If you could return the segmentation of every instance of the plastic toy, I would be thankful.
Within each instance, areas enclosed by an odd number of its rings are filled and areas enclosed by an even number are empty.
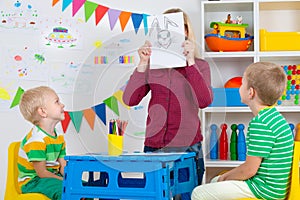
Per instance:
[[[289,123],[289,125],[293,134],[294,138],[295,136],[295,130],[294,132],[295,128],[295,125],[291,123]]]
[[[232,132],[230,140],[230,156],[231,160],[237,160],[237,126],[236,124],[232,124],[231,127]]]
[[[220,159],[223,160],[227,160],[228,158],[228,139],[226,129],[227,131],[227,124],[223,123],[225,124],[222,124],[220,128],[221,128],[220,142],[219,145],[220,143]]]
[[[295,141],[300,141],[300,122],[299,124],[298,122],[296,131],[295,136]]]
[[[268,32],[268,31],[264,29],[260,29],[260,51],[299,51],[300,49],[300,32]]]
[[[284,65],[286,66],[282,66],[287,76],[287,86],[283,94],[280,99],[280,100],[277,101],[278,106],[279,105],[289,106],[294,105],[299,105],[300,87],[300,65]]]
[[[217,128],[218,128],[216,124],[213,124],[209,127],[211,128],[210,145],[210,159],[217,159],[218,157],[218,141]]]
[[[241,86],[242,82],[242,77],[234,77],[230,79],[224,84],[224,88],[239,88]]]
[[[225,22],[211,22],[210,27],[214,30],[210,33],[205,35],[205,39],[208,46],[212,51],[221,51],[219,52],[228,51],[244,51],[248,50],[248,49],[252,43],[254,37],[246,33],[246,29],[249,25],[247,24],[242,23],[242,16],[238,16],[236,20],[231,20],[231,16],[229,13]]]
[[[245,126],[243,124],[239,124],[237,127],[239,131],[239,133],[237,139],[237,146],[238,160],[241,161],[245,161],[246,159],[246,143],[244,131]]]

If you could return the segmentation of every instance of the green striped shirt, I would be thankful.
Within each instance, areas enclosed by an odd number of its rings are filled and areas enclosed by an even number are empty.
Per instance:
[[[33,161],[46,161],[46,166],[47,170],[53,173],[58,173],[59,171],[60,165],[57,158],[63,158],[66,154],[65,143],[63,134],[56,134],[56,136],[52,136],[48,134],[37,126],[34,126],[30,131],[24,138],[21,143],[20,146],[18,158],[18,162],[19,178],[18,176],[19,185],[21,186],[27,183],[28,181],[37,176],[37,174],[33,166]]]
[[[275,107],[269,107],[262,110],[250,121],[246,138],[247,146],[247,156],[253,156],[262,157],[262,161],[256,175],[245,181],[256,197],[271,200],[276,200],[285,199],[289,186],[289,180],[291,168],[293,152],[293,144],[294,144],[292,132],[285,118],[277,111]]]

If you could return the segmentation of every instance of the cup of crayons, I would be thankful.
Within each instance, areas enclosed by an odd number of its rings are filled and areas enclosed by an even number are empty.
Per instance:
[[[122,154],[123,150],[123,138],[126,128],[128,124],[128,121],[126,121],[118,119],[112,119],[109,121],[108,140],[108,155],[117,156]]]

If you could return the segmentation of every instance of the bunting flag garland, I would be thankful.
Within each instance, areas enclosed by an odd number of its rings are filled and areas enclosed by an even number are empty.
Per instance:
[[[98,105],[97,105],[91,108],[95,111],[95,112],[97,116],[101,119],[101,120],[106,126],[106,115],[105,104],[103,103]]]
[[[11,108],[15,107],[15,106],[19,105],[20,100],[23,93],[24,93],[24,89],[23,89],[20,87],[18,87],[18,89],[14,98],[10,107]]]
[[[144,14],[143,15],[143,16],[144,30],[146,36],[148,33],[148,23],[146,22],[148,22],[147,19],[147,17],[150,15]]]
[[[96,25],[98,25],[98,24],[109,9],[110,8],[100,5],[99,4],[95,11],[95,15]]]
[[[74,16],[83,5],[84,4],[86,0],[73,0],[72,9],[72,16]]]
[[[98,6],[98,4],[91,2],[87,1],[84,3],[85,17],[85,22],[87,22],[91,16],[95,11]]]
[[[93,109],[89,108],[90,109],[85,109],[83,112],[83,114],[89,125],[92,130],[94,130],[94,126],[96,113],[95,113]]]
[[[141,14],[132,13],[132,15],[131,15],[134,28],[136,33],[137,33],[141,23],[143,19],[143,15]]]
[[[61,0],[53,0],[52,5],[53,6],[54,6]]]
[[[61,121],[62,129],[65,134],[70,123],[71,120],[78,134],[80,131],[81,124],[83,116],[86,120],[91,129],[94,130],[95,119],[97,115],[106,126],[106,106],[110,108],[118,117],[119,115],[119,111],[118,102],[120,102],[125,108],[130,109],[130,107],[125,104],[122,99],[123,93],[123,91],[121,87],[117,92],[116,92],[110,97],[104,100],[103,103],[96,105],[91,108],[89,108],[79,111],[64,111],[65,119]],[[22,94],[25,92],[20,86],[17,91],[13,101],[10,107],[11,109],[15,106],[19,105]]]
[[[62,8],[62,12],[63,11],[71,4],[73,0],[63,0]]]
[[[123,95],[123,91],[122,90],[118,90],[118,91],[113,94],[113,95],[123,106],[129,110],[131,108],[129,106],[124,103],[122,97]]]
[[[147,17],[150,15],[144,14],[134,13],[126,11],[119,10],[107,7],[90,1],[84,0],[62,0],[62,11],[64,11],[72,2],[72,16],[74,17],[81,7],[83,6],[84,8],[85,21],[87,22],[90,18],[93,13],[95,13],[95,21],[96,27],[100,21],[101,21],[103,17],[107,12],[109,21],[110,29],[113,30],[118,20],[120,21],[121,28],[123,33],[128,23],[129,19],[131,18],[134,27],[135,33],[138,33],[138,31],[142,22],[144,23],[145,36],[146,35],[148,34],[148,30]],[[54,6],[61,0],[52,0],[52,6]]]
[[[108,14],[110,26],[110,27],[112,31],[118,19],[121,12],[120,10],[110,9],[107,11]]]
[[[116,97],[112,96],[108,98],[103,101],[112,111],[114,111],[117,116],[119,116],[119,112],[118,105]]]
[[[121,27],[122,32],[123,32],[130,18],[132,13],[130,12],[122,11],[119,16],[119,19]]]
[[[74,125],[77,132],[78,133],[79,133],[81,125],[83,114],[83,112],[81,111],[72,111],[74,112],[69,112],[69,114]]]
[[[61,121],[62,129],[63,127],[63,131],[65,134],[68,127],[71,120],[69,113],[66,111],[64,112],[65,116],[65,119]]]

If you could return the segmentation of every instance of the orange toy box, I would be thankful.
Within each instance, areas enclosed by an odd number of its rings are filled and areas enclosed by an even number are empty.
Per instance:
[[[268,31],[264,29],[260,29],[260,51],[299,51],[300,49],[300,32],[268,32]]]

